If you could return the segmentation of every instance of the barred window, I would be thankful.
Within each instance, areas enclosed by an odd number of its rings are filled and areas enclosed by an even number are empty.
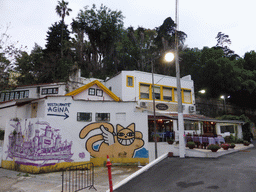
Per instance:
[[[77,121],[85,121],[89,122],[92,121],[92,113],[90,113],[78,112],[77,115]]]
[[[110,121],[110,113],[96,113],[96,117],[95,120],[98,121]]]

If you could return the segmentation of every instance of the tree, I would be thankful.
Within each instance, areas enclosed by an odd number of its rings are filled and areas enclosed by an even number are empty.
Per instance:
[[[64,20],[66,15],[69,16],[69,12],[70,12],[73,10],[67,7],[68,6],[68,2],[66,2],[63,0],[62,1],[58,1],[58,6],[57,4],[55,11],[56,9],[56,13],[62,18],[62,26],[61,41],[61,57],[63,57],[63,51],[62,47],[63,41],[63,28],[65,23]]]
[[[116,55],[116,45],[120,40],[123,27],[123,16],[121,11],[113,11],[105,6],[101,5],[100,9],[96,9],[94,4],[91,9],[88,9],[88,6],[84,8],[84,12],[81,9],[75,21],[74,19],[72,25],[78,27],[85,32],[90,42],[91,48],[90,61],[86,64],[93,66],[93,70],[91,71],[94,76],[102,77],[106,76],[106,73],[117,73],[118,61]]]
[[[239,57],[238,55],[234,53],[235,52],[228,47],[231,45],[231,40],[229,39],[229,35],[227,35],[223,34],[225,33],[219,32],[216,37],[217,41],[216,47],[217,47],[223,50],[225,56],[230,58],[232,60],[238,59]]]

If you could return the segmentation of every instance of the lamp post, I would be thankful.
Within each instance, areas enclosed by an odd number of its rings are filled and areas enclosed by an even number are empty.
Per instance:
[[[179,154],[180,158],[185,158],[185,149],[184,132],[184,127],[183,112],[182,101],[181,92],[180,73],[179,63],[178,46],[179,42],[178,41],[178,33],[177,35],[178,27],[178,0],[176,0],[176,4],[175,19],[176,23],[175,34],[175,59],[176,73],[177,89],[178,107],[178,119],[179,137]]]
[[[224,111],[226,115],[226,98],[230,98],[230,96],[227,96],[227,97],[224,95],[223,95],[219,98],[223,99],[224,105]]]

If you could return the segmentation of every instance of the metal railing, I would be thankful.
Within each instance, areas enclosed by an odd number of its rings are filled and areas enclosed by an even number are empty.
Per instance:
[[[88,163],[86,164],[79,165],[75,166],[72,166],[63,171],[62,172],[62,192],[67,192],[67,191],[71,192],[75,191],[79,191],[86,188],[92,189],[90,188],[96,189],[94,186],[94,167],[93,163]]]

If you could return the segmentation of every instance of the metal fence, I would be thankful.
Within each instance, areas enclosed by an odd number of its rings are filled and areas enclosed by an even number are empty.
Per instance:
[[[94,167],[93,163],[88,163],[86,164],[85,164],[74,166],[68,168],[62,172],[62,192],[67,192],[67,191],[71,192],[75,191],[79,191],[86,188],[92,189],[92,188],[96,190],[96,189],[94,186]]]

